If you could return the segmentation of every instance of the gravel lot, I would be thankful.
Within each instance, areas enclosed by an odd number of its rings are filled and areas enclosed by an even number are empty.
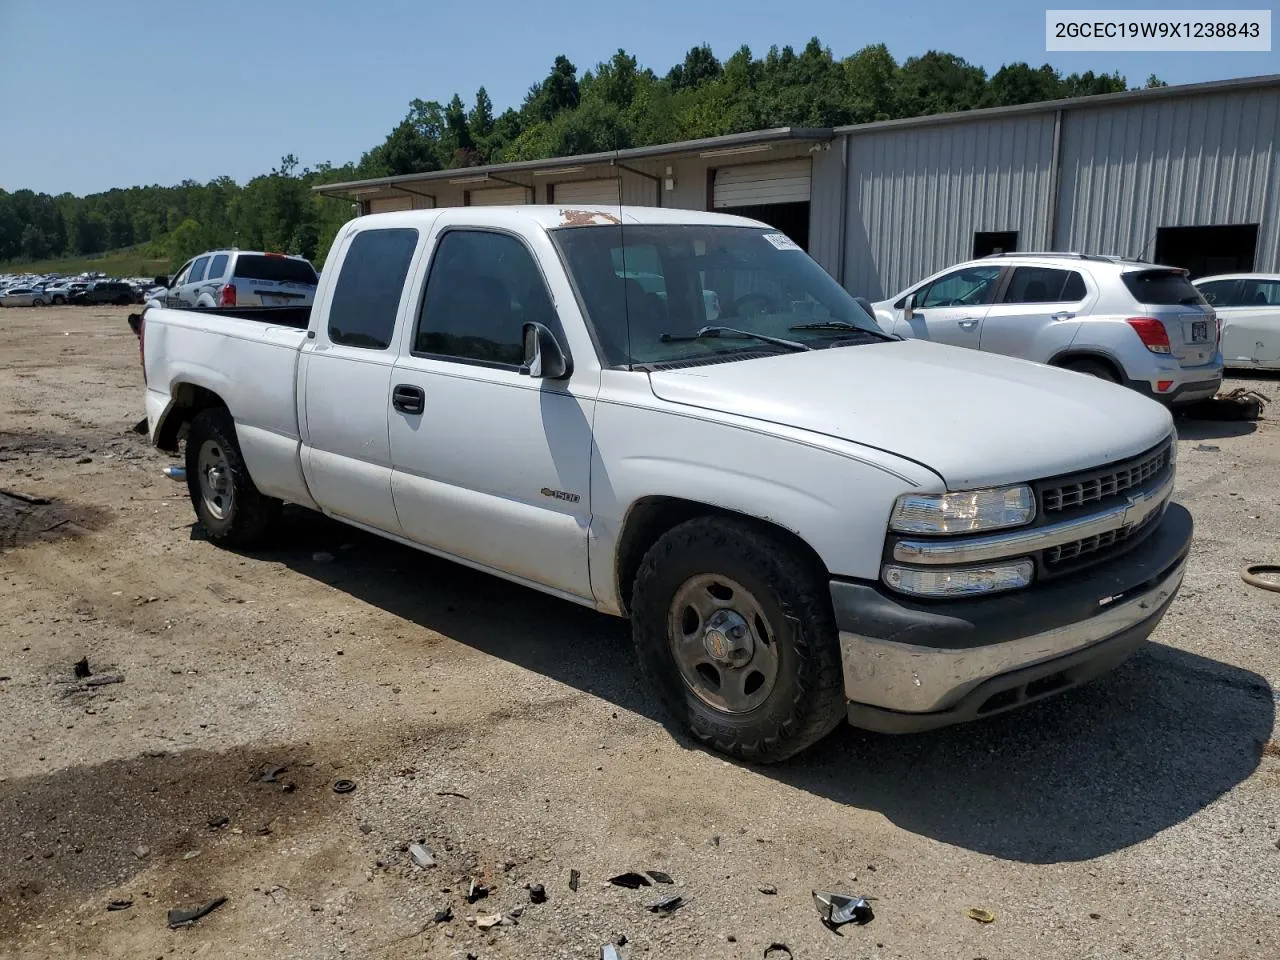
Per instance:
[[[1280,671],[1280,596],[1243,585],[1238,572],[1247,561],[1280,561],[1280,379],[1249,382],[1278,400],[1260,424],[1181,422],[1179,495],[1199,524],[1187,585],[1148,650],[1091,686],[1013,715],[906,739],[842,730],[811,753],[776,769],[737,766],[699,749],[667,729],[657,703],[637,682],[625,624],[296,512],[271,553],[237,556],[202,541],[183,489],[160,476],[164,460],[129,428],[143,414],[138,353],[122,308],[0,309],[0,489],[50,501],[42,505],[0,494],[0,957],[599,958],[601,943],[625,933],[632,958],[760,958],[772,942],[788,943],[794,958],[1280,957],[1280,750],[1274,738]],[[872,923],[826,931],[809,898],[814,887],[875,896]],[[665,870],[676,885],[629,891],[604,882],[617,872]],[[192,928],[168,930],[165,911],[227,897],[226,903]],[[94,676],[124,674],[122,684],[74,685],[73,665],[86,655]],[[482,932],[466,920],[524,906],[517,923]],[[419,841],[434,851],[437,867],[415,868],[404,846]],[[667,916],[644,905],[674,890],[687,902]],[[473,876],[491,892],[472,906],[465,896]],[[548,902],[529,904],[530,883],[546,885]],[[976,906],[996,914],[985,926],[965,916]],[[334,793],[337,778],[356,781],[354,793]],[[286,767],[272,782],[258,782],[265,767]]]

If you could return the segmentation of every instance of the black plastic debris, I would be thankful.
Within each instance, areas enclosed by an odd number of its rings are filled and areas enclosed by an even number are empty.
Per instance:
[[[534,904],[540,904],[545,902],[547,898],[546,890],[543,884],[536,883],[528,886],[529,896],[530,902]]]
[[[638,889],[642,887],[652,886],[648,878],[641,874],[633,872],[627,872],[608,879],[610,884],[630,889]]]
[[[452,797],[462,799],[470,799],[466,794],[457,791],[449,790],[441,790],[436,792],[436,796],[445,797]]]
[[[812,896],[820,916],[825,924],[833,929],[851,922],[864,925],[875,918],[868,897],[853,897],[839,893],[824,891],[813,891]]]
[[[171,929],[193,924],[227,902],[227,897],[218,897],[199,906],[185,909],[175,908],[168,911],[167,920],[168,925]]]
[[[674,882],[670,875],[662,871],[656,870],[646,870],[645,872],[656,882],[660,884],[673,884]]]
[[[78,679],[85,679],[92,675],[86,656],[76,663],[73,668],[74,676]]]
[[[453,919],[453,912],[451,906],[445,906],[444,908],[436,911],[433,918],[433,922],[437,924],[448,922]]]
[[[467,899],[469,903],[474,903],[481,899],[486,898],[489,892],[488,888],[477,880],[473,878],[470,882],[468,888]]]
[[[344,794],[352,792],[356,789],[356,784],[353,780],[345,779],[340,779],[335,781],[332,788],[334,793]]]
[[[580,878],[580,872],[576,869],[570,869],[568,885],[572,892],[577,892],[579,888]]]
[[[116,912],[130,909],[133,905],[133,900],[129,899],[116,899],[109,902],[106,909],[111,912]]]
[[[215,830],[227,827],[231,821],[228,815],[216,815],[209,818],[207,822],[209,828]]]
[[[263,769],[258,782],[267,783],[277,783],[279,776],[287,771],[287,767],[280,765],[266,765]]]
[[[780,960],[780,958],[792,958],[793,955],[789,947],[785,943],[774,943],[770,944],[765,950],[763,955],[766,960]]]
[[[684,902],[683,896],[677,895],[672,895],[645,905],[650,912],[657,913],[669,913],[680,907]]]

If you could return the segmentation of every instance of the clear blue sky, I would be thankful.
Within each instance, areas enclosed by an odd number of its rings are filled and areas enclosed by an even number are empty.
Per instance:
[[[528,87],[545,76],[555,55],[563,52],[583,71],[623,47],[661,75],[692,46],[706,41],[723,60],[744,43],[760,56],[773,44],[801,47],[814,34],[840,58],[869,43],[884,42],[899,61],[933,48],[954,53],[993,72],[1006,61],[1049,62],[1064,72],[1118,70],[1138,85],[1153,71],[1172,84],[1280,72],[1278,53],[1045,54],[1044,8],[1100,8],[1104,2],[1004,0],[899,0],[862,3],[834,0],[647,0],[569,4],[482,0],[461,3],[420,0],[214,0],[202,3],[185,0],[0,0],[0,188],[83,193],[119,186],[230,176],[241,181],[268,170],[290,151],[305,165],[358,159],[402,118],[412,97],[445,101],[457,90],[468,103],[483,84],[500,110],[519,103]],[[1185,3],[1165,0],[1165,8],[1266,8],[1271,0]]]

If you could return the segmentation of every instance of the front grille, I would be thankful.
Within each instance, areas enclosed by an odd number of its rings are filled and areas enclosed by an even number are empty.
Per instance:
[[[1142,485],[1165,470],[1169,465],[1171,457],[1171,445],[1167,440],[1157,448],[1121,463],[1049,482],[1040,492],[1042,514],[1057,513],[1102,501]]]
[[[1041,554],[1046,573],[1051,576],[1103,560],[1133,546],[1155,527],[1164,514],[1164,509],[1153,511],[1141,524],[1109,531],[1047,549]]]
[[[1108,548],[1127,536],[1127,531],[1122,528],[1096,535],[1048,549],[1044,557],[1045,563],[1051,567],[1066,561],[1075,559],[1083,555]]]

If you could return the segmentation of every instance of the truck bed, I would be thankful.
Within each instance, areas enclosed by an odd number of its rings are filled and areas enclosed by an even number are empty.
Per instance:
[[[163,309],[187,311],[215,318],[236,318],[304,330],[308,328],[311,311],[311,306],[272,306],[197,308],[185,305],[174,305],[164,304]]]

